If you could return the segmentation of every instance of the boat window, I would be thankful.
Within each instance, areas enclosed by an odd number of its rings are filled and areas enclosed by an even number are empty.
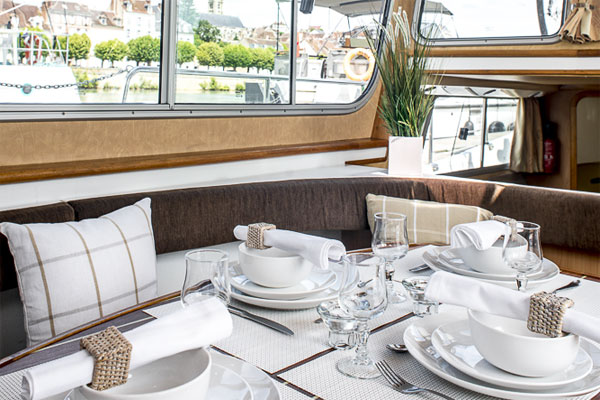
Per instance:
[[[85,0],[71,1],[41,2],[37,5],[31,2],[2,2],[0,6],[0,103],[84,104],[89,103],[158,103],[160,74],[157,66],[161,58],[161,36],[162,6],[161,1],[100,2]],[[128,79],[131,69],[141,69],[132,79]]]
[[[298,50],[295,91],[297,104],[351,103],[358,99],[366,89],[373,76],[375,61],[369,47],[365,33],[367,29],[374,38],[382,15],[383,1],[357,1],[347,2],[321,1],[317,0],[311,12],[303,12],[299,2],[297,33]]]
[[[446,173],[499,165],[508,164],[509,160],[517,107],[517,100],[512,98],[462,97],[447,96],[436,98],[431,118],[428,126],[423,159],[426,167],[436,173]]]
[[[557,35],[563,20],[565,5],[564,0],[506,0],[502,1],[492,0],[420,0],[418,32],[421,37],[430,37],[435,44],[447,45],[451,43],[479,39],[481,43],[490,39],[548,39]]]
[[[112,1],[78,0],[51,2],[15,2],[16,6],[0,3],[0,91],[0,119],[72,118],[167,117],[198,116],[339,113],[354,111],[364,105],[373,91],[374,63],[365,38],[364,29],[376,30],[376,23],[383,20],[392,0],[365,0],[348,2],[339,0],[150,0]]]

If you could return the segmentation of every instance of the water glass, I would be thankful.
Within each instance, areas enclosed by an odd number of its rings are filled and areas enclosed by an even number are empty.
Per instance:
[[[413,314],[418,317],[424,317],[425,315],[438,314],[439,303],[435,301],[427,299],[425,296],[425,290],[430,278],[429,276],[417,276],[415,277],[407,278],[402,281],[402,284],[411,299],[413,303]]]
[[[522,291],[526,291],[528,279],[527,274],[538,270],[541,266],[543,258],[540,239],[540,226],[534,223],[522,221],[517,222],[512,220],[507,222],[511,229],[511,233],[509,237],[505,242],[503,248],[503,259],[506,264],[518,272],[516,278],[517,290]]]
[[[356,319],[342,310],[337,300],[322,302],[317,308],[318,313],[329,330],[328,343],[331,347],[338,349],[350,349],[354,347],[356,342],[356,331],[358,323]]]
[[[205,300],[212,297],[219,298],[226,306],[229,302],[230,298],[230,283],[228,267],[228,257],[226,253],[218,250],[207,249],[205,250],[196,250],[188,252],[185,256],[186,264],[186,271],[185,278],[181,293],[181,300],[184,306]]]
[[[385,278],[385,260],[371,253],[358,253],[344,256],[345,265],[342,283],[338,298],[341,309],[357,320],[357,340],[355,357],[346,358],[339,360],[336,366],[339,371],[348,376],[363,379],[377,378],[380,374],[368,354],[367,343],[369,335],[368,320],[373,318],[383,313],[387,306],[387,290]]]
[[[406,301],[405,297],[397,293],[394,286],[393,276],[394,272],[393,262],[405,256],[408,251],[407,217],[403,214],[393,213],[382,212],[374,214],[374,228],[372,240],[372,249],[375,254],[384,258],[386,262],[386,276],[388,292],[388,303],[395,304]]]

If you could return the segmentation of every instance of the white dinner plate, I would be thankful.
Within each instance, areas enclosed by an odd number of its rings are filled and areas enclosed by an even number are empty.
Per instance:
[[[520,400],[530,400],[553,399],[582,395],[594,392],[600,389],[600,345],[581,337],[581,347],[592,357],[593,365],[591,372],[582,379],[555,389],[535,390],[511,389],[485,382],[463,373],[449,364],[437,351],[432,345],[431,338],[432,333],[440,326],[448,323],[466,319],[466,313],[463,309],[460,313],[452,312],[429,316],[425,318],[417,320],[404,331],[404,342],[412,356],[427,369],[439,377],[466,389],[480,393],[507,399]]]
[[[281,300],[295,300],[308,297],[324,291],[334,284],[337,275],[332,271],[322,271],[314,269],[308,277],[299,283],[291,287],[283,288],[270,288],[258,285],[249,280],[245,275],[241,274],[231,278],[231,286],[244,294],[264,299]]]
[[[328,288],[326,290],[304,298],[295,300],[279,300],[265,299],[246,295],[233,287],[231,291],[231,297],[242,302],[260,307],[285,310],[297,310],[317,307],[322,302],[336,299],[343,279],[343,274],[342,270],[332,270],[335,274],[336,278],[335,282]],[[358,272],[352,279],[354,281],[358,281]]]
[[[516,375],[502,370],[487,362],[474,345],[468,320],[462,320],[440,326],[432,334],[431,341],[436,351],[451,365],[462,372],[488,383],[499,385],[512,389],[523,389],[527,390],[552,389],[560,387],[584,378],[593,369],[593,362],[590,356],[580,347],[575,362],[564,371],[550,376],[533,378]]]
[[[209,388],[205,400],[212,400],[234,399],[251,400],[280,400],[281,396],[272,379],[264,372],[250,364],[242,360],[224,355],[216,351],[212,350],[211,355],[213,363]],[[87,400],[78,389],[73,389],[64,400]]]
[[[448,272],[454,273],[465,276],[469,276],[482,281],[514,289],[516,287],[515,280],[499,280],[482,277],[487,274],[484,274],[473,271],[474,275],[468,275],[454,269],[441,261],[434,252],[429,250],[424,252],[422,257],[424,262],[434,271],[438,271],[442,270]],[[528,280],[528,288],[532,288],[536,286],[550,282],[560,274],[560,270],[554,262],[544,258],[542,264],[541,275],[536,275]]]

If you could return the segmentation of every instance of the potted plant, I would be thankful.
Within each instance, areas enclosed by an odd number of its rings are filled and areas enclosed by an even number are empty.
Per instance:
[[[401,10],[392,14],[392,21],[386,26],[379,24],[379,47],[375,38],[367,34],[368,43],[375,58],[382,84],[382,93],[378,112],[390,135],[388,153],[388,171],[390,175],[422,175],[421,159],[423,144],[422,132],[428,117],[433,108],[434,96],[427,94],[426,84],[434,84],[434,79],[427,69],[427,60],[431,46],[429,39],[413,40],[410,34],[410,25],[405,11]]]

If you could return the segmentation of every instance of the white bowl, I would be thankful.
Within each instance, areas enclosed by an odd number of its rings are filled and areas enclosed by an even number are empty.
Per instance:
[[[465,265],[478,272],[494,274],[517,274],[514,270],[504,262],[502,252],[503,240],[499,238],[490,248],[483,250],[479,250],[472,246],[460,248],[453,248],[452,251],[460,258],[464,261]],[[526,243],[522,246],[507,251],[511,251],[524,254],[527,250]]]
[[[185,400],[189,399],[198,400],[204,399],[209,386],[212,361],[210,355],[206,349],[195,349],[170,356],[156,361],[131,371],[129,379],[125,384],[102,391],[97,391],[83,385],[80,389],[87,400],[168,400],[172,399]]]
[[[239,244],[239,261],[241,270],[248,279],[257,284],[263,286],[276,288],[289,287],[297,284],[308,276],[312,270],[313,264],[299,255],[295,255],[273,247],[261,250],[247,247],[245,243]]]
[[[579,336],[571,334],[556,338],[552,338],[529,331],[525,321],[469,310],[468,314],[472,338],[477,349],[488,362],[501,369],[514,374],[530,377],[540,377],[549,376],[564,370],[574,362],[579,349]]]

